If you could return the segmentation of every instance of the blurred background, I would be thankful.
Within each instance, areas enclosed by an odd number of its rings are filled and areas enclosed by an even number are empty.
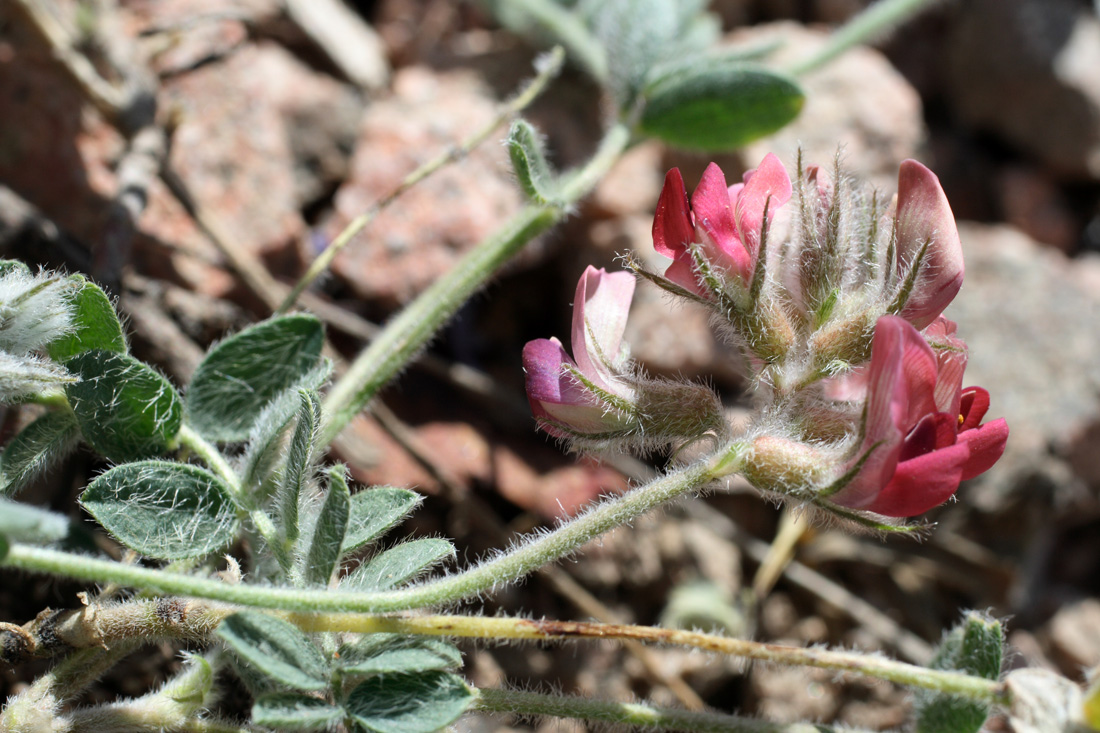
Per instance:
[[[961,0],[941,3],[870,48],[858,48],[801,78],[808,102],[794,124],[735,153],[708,158],[648,141],[633,148],[565,224],[528,246],[346,434],[339,453],[359,483],[411,486],[429,499],[402,532],[453,537],[464,564],[660,467],[661,462],[576,460],[535,431],[523,393],[520,351],[529,338],[568,335],[574,284],[586,265],[617,267],[616,255],[631,249],[655,265],[649,228],[664,172],[679,165],[690,190],[713,158],[732,181],[772,150],[792,169],[799,146],[810,161],[830,166],[838,151],[845,169],[890,196],[901,159],[916,158],[937,172],[958,219],[967,259],[966,283],[948,312],[971,347],[966,383],[985,386],[1013,431],[1004,460],[927,517],[937,525],[920,540],[854,535],[842,528],[811,528],[768,551],[787,518],[745,486],[682,504],[613,533],[575,559],[467,609],[550,618],[699,626],[772,642],[857,646],[919,663],[964,609],[985,610],[1007,623],[1011,666],[1048,666],[1075,680],[1100,662],[1100,12],[1089,0]],[[32,3],[63,31],[53,37],[28,20],[27,3],[0,0],[0,256],[90,274],[111,289],[129,326],[133,352],[184,385],[211,340],[271,313],[261,285],[241,274],[241,259],[261,262],[276,280],[289,284],[339,231],[421,164],[476,132],[527,77],[541,46],[501,26],[489,6],[445,0],[387,0],[349,4],[287,0],[40,0]],[[478,685],[553,685],[570,692],[746,711],[778,720],[821,720],[890,730],[905,721],[906,695],[890,685],[666,650],[589,645],[468,647],[466,675]],[[333,345],[349,356],[390,316],[523,204],[504,148],[505,126],[470,155],[411,189],[357,237],[303,304],[326,320]],[[652,373],[706,379],[721,391],[733,416],[752,408],[738,357],[709,330],[705,316],[640,284],[627,335],[635,356]],[[776,64],[806,57],[866,3],[861,0],[718,0],[712,6],[730,43],[773,44]],[[569,68],[524,115],[545,135],[552,161],[564,169],[591,154],[609,109],[590,80]],[[77,585],[0,572],[0,619],[23,624],[44,608],[75,607]],[[92,692],[94,700],[142,693],[175,665],[175,646],[133,656]],[[23,495],[26,500],[78,515],[75,497],[102,464],[82,452]],[[144,89],[121,103],[74,78],[56,58],[84,58],[101,78]],[[0,694],[11,694],[45,666],[0,668]],[[5,440],[30,418],[27,409],[9,408],[0,427]],[[469,717],[459,726],[491,730],[511,722]],[[229,698],[226,710],[246,710],[247,700]]]

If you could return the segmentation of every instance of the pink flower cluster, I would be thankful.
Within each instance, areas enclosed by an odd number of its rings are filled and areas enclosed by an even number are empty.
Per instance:
[[[795,185],[775,155],[730,187],[719,167],[711,163],[690,199],[678,169],[667,174],[652,227],[655,250],[672,261],[661,274],[634,269],[670,292],[706,304],[750,358],[772,420],[749,432],[745,474],[760,488],[837,510],[841,507],[893,517],[913,517],[951,498],[961,481],[986,472],[1003,453],[1009,430],[1003,419],[981,424],[990,402],[986,390],[961,386],[968,353],[952,322],[941,315],[961,287],[964,271],[961,245],[951,209],[935,174],[914,160],[900,166],[897,197],[885,208],[860,197],[840,175],[831,178],[816,167],[801,171]],[[698,438],[705,424],[713,432],[713,418],[693,423],[654,415],[653,404],[675,412],[676,400],[652,400],[653,388],[630,369],[622,339],[634,284],[631,275],[589,268],[581,278],[575,300],[572,359],[556,339],[532,341],[523,351],[529,398],[541,428],[567,441],[677,425],[668,435],[685,442]],[[771,232],[777,217],[794,200],[789,238],[777,244]]]

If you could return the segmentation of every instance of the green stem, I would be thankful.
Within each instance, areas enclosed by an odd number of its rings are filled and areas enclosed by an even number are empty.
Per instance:
[[[273,551],[280,566],[284,572],[290,572],[293,562],[285,545],[279,537],[278,531],[270,517],[259,508],[245,490],[236,472],[216,447],[184,423],[177,436],[181,445],[188,448],[196,455],[228,485],[235,503],[242,518],[249,518],[258,533]]]
[[[240,605],[301,612],[352,611],[363,613],[386,613],[452,603],[518,580],[536,569],[571,554],[587,542],[671,500],[699,489],[725,474],[714,471],[731,449],[727,447],[711,458],[674,471],[618,497],[608,499],[551,532],[528,540],[494,559],[482,563],[466,571],[404,589],[369,593],[340,592],[235,584],[139,567],[13,542],[1,565],[101,583],[116,583],[164,595],[178,595],[219,600]]]
[[[899,26],[939,0],[880,0],[859,13],[831,34],[828,43],[813,56],[788,68],[788,72],[794,75],[804,74],[823,66],[852,47],[869,42]]]
[[[537,76],[511,100],[483,127],[456,147],[442,153],[418,168],[410,174],[392,191],[362,214],[352,220],[312,263],[303,277],[297,282],[275,313],[279,315],[290,309],[304,290],[322,273],[327,270],[338,253],[350,243],[375,217],[412,187],[449,163],[457,161],[485,141],[491,133],[505,121],[521,111],[543,92],[549,83],[561,70],[564,54],[560,47],[556,47],[543,60]]]
[[[628,144],[630,136],[626,125],[616,124],[605,135],[595,155],[562,189],[560,201],[542,204],[528,204],[499,231],[472,250],[454,267],[399,313],[355,360],[327,394],[323,409],[328,418],[321,435],[321,445],[328,445],[394,375],[400,371],[454,313],[495,271],[532,239],[565,217],[571,205],[587,194],[614,163]]]
[[[826,726],[798,723],[785,724],[713,712],[700,712],[636,703],[627,703],[525,691],[492,689],[475,689],[476,697],[470,709],[490,712],[545,716],[593,721],[651,729],[685,731],[692,733],[830,733],[836,729]],[[848,733],[857,733],[854,729],[845,728]]]
[[[578,63],[598,82],[605,84],[609,77],[608,60],[604,45],[595,37],[576,13],[551,0],[502,0],[500,4],[513,6],[552,33],[556,40],[564,46],[572,57]]]

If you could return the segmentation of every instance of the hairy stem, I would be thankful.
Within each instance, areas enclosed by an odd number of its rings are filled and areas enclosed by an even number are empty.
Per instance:
[[[584,720],[651,729],[685,731],[692,733],[831,733],[835,729],[825,726],[799,723],[785,724],[713,712],[690,711],[638,703],[628,703],[526,691],[493,689],[477,689],[471,709],[492,712],[544,716]],[[844,729],[850,733],[857,733],[852,729]]]
[[[533,238],[565,217],[571,205],[588,193],[619,157],[628,144],[630,136],[626,126],[618,123],[608,130],[594,156],[562,189],[560,201],[542,204],[528,204],[501,229],[464,256],[462,260],[399,313],[355,360],[327,394],[323,406],[328,419],[321,433],[321,444],[327,445],[412,358],[472,294],[503,264]]]
[[[1002,683],[953,671],[934,670],[875,655],[764,643],[696,632],[634,625],[453,615],[382,616],[358,613],[315,613],[275,612],[307,633],[333,632],[365,634],[386,633],[483,639],[544,641],[590,639],[627,641],[683,647],[763,662],[831,670],[951,694],[986,703],[1004,705],[1009,701]],[[60,651],[171,639],[201,642],[208,638],[224,618],[242,609],[232,606],[174,597],[76,609],[38,618],[22,627],[7,631],[25,650],[21,656],[3,659],[7,663],[20,663],[30,658]],[[14,646],[4,637],[4,647]]]
[[[854,46],[872,42],[901,25],[917,14],[928,8],[939,0],[880,0],[862,11],[832,33],[827,44],[811,57],[787,69],[790,74],[797,75],[804,74],[823,66]]]
[[[271,549],[284,572],[289,572],[293,563],[285,545],[278,536],[278,531],[270,517],[255,505],[254,497],[248,496],[236,472],[217,448],[184,423],[178,435],[179,443],[192,451],[229,486],[234,502],[242,519],[248,518],[257,532]]]
[[[728,456],[737,450],[729,445],[714,456],[672,472],[627,493],[602,502],[554,530],[524,542],[496,558],[484,562],[468,570],[404,589],[369,593],[339,592],[236,584],[118,563],[14,542],[0,564],[100,583],[116,583],[158,594],[206,598],[240,605],[303,612],[350,611],[365,613],[383,613],[422,608],[455,602],[514,582],[540,567],[570,554],[589,541],[673,499],[696,491],[731,471]]]
[[[549,55],[539,62],[539,73],[494,116],[492,120],[460,144],[447,150],[419,167],[403,179],[396,188],[350,222],[311,264],[307,271],[291,290],[275,313],[280,314],[290,309],[304,290],[310,286],[331,264],[339,252],[343,249],[379,214],[412,187],[446,165],[459,160],[486,140],[495,129],[525,108],[545,90],[549,83],[560,71],[565,55],[560,47],[555,47]]]

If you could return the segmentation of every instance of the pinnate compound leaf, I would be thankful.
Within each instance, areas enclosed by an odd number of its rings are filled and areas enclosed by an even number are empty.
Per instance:
[[[267,404],[285,390],[292,387],[320,364],[323,338],[322,323],[312,316],[297,314],[271,319],[248,328],[213,347],[197,369],[186,395],[188,423],[208,439],[225,442],[244,441]]]
[[[340,552],[345,555],[355,551],[376,539],[403,519],[415,509],[423,499],[419,494],[405,489],[389,487],[378,487],[358,492],[351,497],[351,505],[348,526]]]
[[[372,634],[341,646],[335,662],[345,674],[368,675],[419,672],[435,670],[445,671],[458,669],[462,663],[461,653],[455,646],[440,639],[409,637],[396,634]]]
[[[547,203],[556,199],[558,192],[557,180],[545,156],[543,140],[533,126],[520,118],[513,122],[507,141],[508,150],[518,182],[527,196],[536,203]]]
[[[295,693],[274,693],[260,696],[252,707],[252,719],[254,724],[282,731],[306,731],[329,730],[343,719],[345,713],[343,709],[319,698]]]
[[[235,538],[239,525],[229,488],[222,480],[198,466],[161,461],[142,461],[118,466],[98,476],[81,495],[81,504],[108,532],[126,546],[148,557],[171,560],[198,557],[223,548]]]
[[[178,393],[166,379],[149,366],[128,355],[104,350],[93,350],[78,354],[66,363],[66,367],[81,378],[80,382],[68,386],[67,393],[83,437],[98,453],[115,462],[121,462],[156,456],[165,453],[178,433],[182,423],[182,405]]]
[[[80,437],[79,427],[73,414],[66,410],[56,410],[42,415],[27,426],[10,441],[0,456],[0,495],[14,496],[31,481],[69,453],[78,445]]]
[[[291,544],[297,540],[299,531],[298,507],[302,489],[309,477],[317,435],[320,426],[321,414],[321,405],[316,393],[309,391],[301,391],[297,423],[292,437],[279,491],[279,517],[286,537]],[[344,510],[343,525],[335,542],[334,550],[338,550],[347,522],[347,506]]]
[[[53,341],[47,348],[50,357],[56,361],[62,362],[80,353],[97,349],[120,353],[127,353],[127,344],[120,322],[108,296],[96,284],[86,281],[81,275],[73,275],[70,279],[81,285],[73,296],[73,332]]]
[[[946,634],[929,665],[932,669],[958,671],[992,680],[998,679],[1001,670],[1004,642],[1003,631],[999,622],[983,614],[969,611],[962,621]],[[925,690],[915,693],[914,705],[917,733],[978,733],[991,712],[988,705],[953,695]]]
[[[644,95],[647,101],[639,125],[642,132],[687,149],[717,151],[734,149],[781,128],[797,116],[804,102],[804,93],[792,79],[758,66],[738,63],[690,63],[670,70],[647,86]]]
[[[260,612],[244,611],[228,617],[218,627],[217,634],[237,655],[255,670],[278,683],[301,691],[318,691],[327,689],[329,673],[327,663],[322,653],[307,636],[291,623]]]
[[[67,517],[41,508],[16,502],[0,497],[0,534],[12,541],[45,544],[63,540],[70,534],[70,522]]]
[[[374,733],[430,733],[450,724],[463,714],[473,699],[473,694],[463,680],[456,675],[437,671],[419,673],[383,675],[370,678],[358,685],[350,694],[345,704],[348,712],[357,724]]]
[[[358,568],[346,578],[341,587],[347,590],[364,591],[384,590],[399,585],[416,577],[444,559],[455,555],[454,547],[448,541],[437,538],[425,538],[405,542],[375,556]]]
[[[344,467],[340,465],[330,469],[329,473],[330,479],[328,493],[316,521],[312,538],[306,558],[306,565],[302,574],[303,580],[308,584],[328,585],[340,558],[340,549],[347,527],[350,510],[350,493],[344,477]]]

